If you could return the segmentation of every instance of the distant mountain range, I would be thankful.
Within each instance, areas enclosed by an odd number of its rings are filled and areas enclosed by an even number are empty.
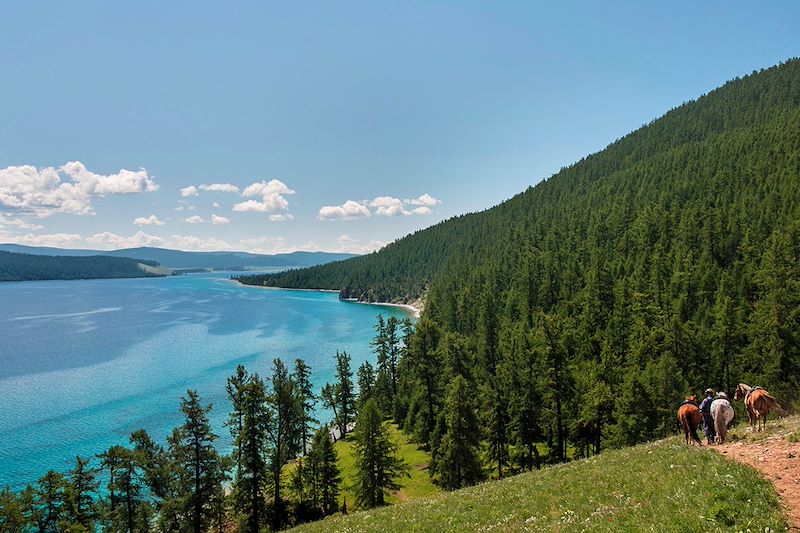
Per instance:
[[[0,251],[37,255],[82,257],[91,256],[123,257],[155,262],[170,269],[210,269],[214,270],[260,268],[288,269],[312,266],[352,258],[356,254],[299,251],[285,254],[264,255],[242,252],[194,252],[148,247],[130,248],[110,251],[75,249],[66,249],[50,247],[36,247],[14,244],[0,244]]]

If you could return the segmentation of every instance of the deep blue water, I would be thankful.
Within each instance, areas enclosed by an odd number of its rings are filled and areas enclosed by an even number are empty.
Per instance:
[[[406,316],[401,309],[341,302],[335,293],[273,290],[242,286],[227,279],[227,275],[214,273],[165,278],[0,283],[0,487],[9,485],[16,489],[36,480],[49,469],[68,471],[76,455],[92,456],[115,444],[126,444],[130,433],[142,427],[160,442],[180,423],[179,401],[189,388],[198,390],[204,402],[213,404],[211,420],[223,451],[230,449],[230,438],[224,424],[229,407],[225,393],[225,381],[239,363],[268,377],[273,359],[280,358],[291,365],[296,358],[302,358],[312,367],[312,378],[317,388],[333,379],[335,351],[345,350],[352,355],[354,372],[363,360],[373,358],[369,347],[377,314]]]

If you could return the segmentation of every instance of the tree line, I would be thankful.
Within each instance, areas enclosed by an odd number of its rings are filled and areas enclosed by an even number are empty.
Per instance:
[[[145,271],[138,265],[143,264],[154,268],[159,266],[158,262],[119,257],[97,256],[50,256],[0,251],[0,281],[55,280],[118,278],[143,277],[161,277],[165,275]]]

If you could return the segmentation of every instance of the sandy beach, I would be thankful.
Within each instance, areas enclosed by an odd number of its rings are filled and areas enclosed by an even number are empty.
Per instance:
[[[415,318],[420,318],[421,310],[419,307],[409,304],[390,303],[382,302],[369,302],[363,301],[353,298],[340,299],[345,302],[370,305],[396,307],[403,309],[409,313]],[[340,290],[328,289],[313,289],[291,288],[272,287],[257,285],[250,285],[242,283],[235,279],[229,280],[244,286],[270,290],[313,292],[340,293]]]

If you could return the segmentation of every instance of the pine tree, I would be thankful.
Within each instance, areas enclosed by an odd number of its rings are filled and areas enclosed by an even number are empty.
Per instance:
[[[190,517],[191,529],[194,533],[200,533],[207,530],[212,518],[212,503],[223,483],[227,478],[223,460],[214,447],[214,442],[218,437],[213,433],[207,414],[211,411],[211,405],[203,406],[196,391],[190,389],[181,401],[180,409],[185,418],[185,422],[179,429],[179,440],[174,445],[171,452],[179,471],[180,486],[179,494],[183,502],[185,514]]]
[[[373,367],[368,361],[364,361],[358,370],[358,384],[359,392],[357,404],[357,408],[359,409],[371,398],[375,397],[375,379]]]
[[[8,487],[0,489],[0,532],[7,533],[27,532],[29,523],[26,513],[30,510],[30,503],[26,501],[26,495],[33,491],[30,488],[19,495],[16,494]]]
[[[342,480],[341,471],[338,465],[338,457],[333,442],[330,437],[330,429],[325,425],[315,433],[310,454],[306,466],[311,480],[311,499],[313,504],[320,507],[324,515],[333,514],[338,508],[338,499]]]
[[[249,381],[250,377],[247,371],[243,365],[238,365],[234,374],[227,378],[226,391],[232,406],[232,410],[226,424],[229,428],[232,437],[235,443],[242,430],[244,414],[242,408],[244,388]],[[235,451],[237,475],[241,467],[241,457],[242,451],[238,444]]]
[[[62,474],[50,470],[42,477],[38,481],[33,493],[32,512],[32,520],[39,533],[59,533],[61,529],[61,522],[66,516],[67,491],[68,485]]]
[[[268,436],[271,451],[270,458],[270,469],[272,476],[273,501],[272,520],[273,529],[279,529],[284,521],[285,515],[284,503],[282,497],[282,475],[283,468],[290,459],[294,458],[299,450],[295,447],[298,440],[300,413],[300,404],[294,388],[294,384],[284,363],[279,359],[273,360],[272,391],[267,397],[267,402],[272,412],[272,423]]]
[[[444,405],[444,414],[446,431],[438,447],[438,455],[437,468],[444,488],[451,490],[474,484],[484,478],[480,457],[481,430],[475,410],[472,391],[463,376],[456,376],[448,387]]]
[[[313,391],[313,387],[310,378],[311,372],[310,368],[303,360],[298,358],[295,361],[294,371],[292,375],[292,379],[294,383],[294,390],[298,400],[299,414],[298,425],[299,423],[299,437],[301,441],[299,444],[299,449],[302,454],[307,454],[310,446],[310,441],[314,434],[314,428],[319,422],[313,416],[317,398]]]
[[[391,378],[392,392],[392,400],[397,392],[397,366],[400,354],[398,331],[400,324],[396,317],[392,316],[387,319],[385,329],[385,337],[388,350],[388,370]]]
[[[241,390],[242,429],[234,443],[237,449],[241,449],[241,468],[234,481],[234,506],[242,520],[241,529],[244,533],[259,533],[266,519],[266,499],[268,491],[269,475],[268,465],[265,458],[269,452],[268,435],[273,429],[272,415],[267,403],[267,397],[264,383],[257,374],[253,374]]]
[[[386,493],[391,490],[397,490],[400,486],[396,480],[403,475],[408,475],[408,465],[396,457],[398,446],[392,442],[387,428],[383,421],[383,417],[375,400],[371,398],[364,406],[358,416],[354,432],[355,444],[355,459],[356,467],[355,492],[360,506],[366,509],[384,505]]]
[[[348,426],[355,420],[356,409],[353,379],[353,373],[350,366],[351,359],[350,355],[343,351],[341,353],[337,351],[336,356],[336,376],[337,382],[334,389],[335,395],[335,402],[338,408],[338,417],[337,424],[340,430],[341,437],[345,437],[348,431]]]
[[[417,425],[417,438],[426,445],[430,446],[432,434],[434,432],[440,394],[440,387],[439,378],[444,374],[439,349],[439,331],[435,324],[424,319],[418,323],[413,335],[410,340],[411,345],[408,350],[408,357],[416,379],[419,383],[421,398],[424,408],[420,414],[423,418],[421,427]]]
[[[340,421],[339,413],[337,407],[337,401],[336,386],[328,383],[326,383],[322,388],[320,396],[322,400],[324,408],[332,410],[334,415],[333,420],[334,425],[338,428]]]
[[[76,456],[75,467],[68,473],[68,483],[66,495],[66,516],[68,522],[81,525],[88,531],[92,531],[97,514],[97,506],[93,496],[99,486],[95,471],[89,467],[90,460]]]

